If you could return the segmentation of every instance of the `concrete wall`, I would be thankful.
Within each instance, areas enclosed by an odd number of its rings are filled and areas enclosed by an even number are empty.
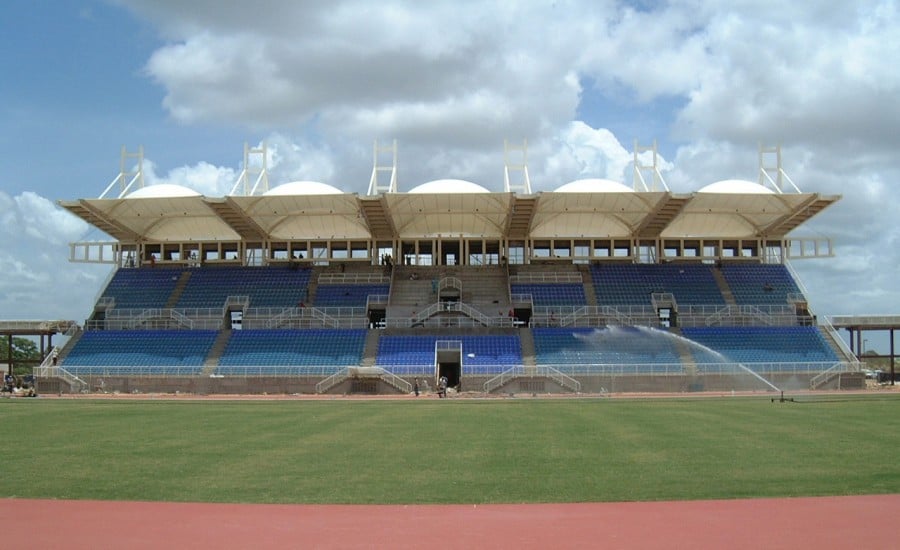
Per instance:
[[[91,392],[146,393],[232,394],[314,394],[321,377],[267,377],[251,378],[229,377],[218,378],[202,377],[114,377],[84,377]],[[742,391],[775,391],[754,377],[742,374],[738,375],[608,376],[578,376],[582,394],[619,393],[684,393],[706,391],[721,392]],[[357,394],[393,395],[403,393],[395,387],[376,377],[347,378],[325,392],[334,395]],[[561,386],[549,378],[541,377],[514,379],[491,393],[498,394],[572,394],[571,390]],[[781,390],[809,390],[810,375],[786,374],[769,376],[771,382]],[[861,373],[845,373],[821,389],[857,389],[865,387],[865,379]],[[460,392],[482,393],[485,382],[493,376],[463,376],[460,386]],[[71,391],[66,383],[53,379],[38,379],[38,393],[67,393]],[[419,377],[421,392],[435,391],[434,380]],[[405,377],[411,385],[414,380],[411,376]]]

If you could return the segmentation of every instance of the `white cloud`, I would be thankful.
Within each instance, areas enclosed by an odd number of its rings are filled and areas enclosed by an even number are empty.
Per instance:
[[[31,193],[23,193],[13,200],[0,193],[0,203],[9,206],[15,223],[4,224],[4,238],[0,243],[0,270],[4,275],[0,280],[0,317],[7,319],[43,319],[60,318],[82,320],[89,314],[105,274],[111,267],[104,265],[88,265],[66,264],[68,253],[67,239],[77,239],[88,229],[85,223],[50,203],[47,199]]]
[[[335,175],[334,153],[326,147],[317,147],[308,143],[296,143],[286,136],[278,133],[270,135],[266,140],[266,144],[269,155],[268,169],[271,175],[270,186],[293,181],[311,180],[336,185],[343,182],[332,182]]]
[[[150,159],[145,158],[143,168],[144,184],[148,186],[163,184],[172,184],[186,187],[207,196],[223,196],[230,192],[238,176],[234,168],[216,166],[204,161],[199,162],[192,166],[183,166],[172,169],[164,176],[158,176],[156,163]]]
[[[168,175],[166,179],[168,183],[174,183],[188,187],[208,196],[221,196],[230,191],[237,177],[233,169],[215,166],[206,162],[200,162],[190,167],[186,166],[173,169]]]
[[[553,187],[584,177],[601,177],[621,182],[631,179],[625,171],[633,162],[632,152],[626,149],[610,131],[603,128],[595,129],[580,121],[575,121],[564,128],[557,143],[558,149],[546,158],[546,173],[551,174],[564,174],[565,181],[561,181]]]
[[[56,244],[63,244],[75,239],[87,232],[89,226],[80,219],[63,210],[49,200],[27,190],[15,198],[18,218],[23,225],[24,231],[32,237]]]
[[[26,191],[14,197],[8,195],[0,191],[0,227],[4,228],[9,238],[26,238],[57,245],[66,243],[83,235],[90,227],[80,219],[70,214],[49,200],[30,191]]]
[[[471,1],[414,3],[347,0],[320,4],[285,0],[225,4],[208,0],[121,0],[141,18],[152,22],[167,42],[146,60],[145,73],[165,90],[164,108],[178,123],[235,125],[267,138],[272,185],[298,179],[321,180],[347,191],[364,192],[372,169],[372,141],[398,139],[401,190],[442,176],[469,179],[496,191],[502,188],[503,140],[528,140],[529,167],[535,189],[550,189],[579,177],[605,177],[630,183],[631,138],[647,143],[656,137],[669,145],[662,167],[671,190],[686,193],[723,178],[757,179],[757,144],[783,143],[785,171],[805,191],[844,194],[844,199],[803,228],[834,237],[839,258],[797,263],[817,293],[848,309],[900,302],[891,279],[898,258],[894,214],[900,206],[893,184],[899,177],[900,74],[890,63],[900,55],[900,23],[895,2],[888,0],[863,3],[676,1],[640,8],[617,2],[505,3],[492,5]],[[182,184],[212,196],[227,193],[241,169],[202,161],[157,176],[151,162],[148,181]],[[23,224],[18,201],[0,193],[0,226],[32,227],[28,237],[47,240],[62,223],[52,214]],[[663,113],[670,135],[647,135],[641,121],[623,121],[616,108],[623,104],[636,111],[673,99],[676,111]],[[584,121],[575,120],[581,99],[601,97]],[[875,271],[860,283],[860,266]],[[592,82],[592,89],[582,90],[579,82]]]

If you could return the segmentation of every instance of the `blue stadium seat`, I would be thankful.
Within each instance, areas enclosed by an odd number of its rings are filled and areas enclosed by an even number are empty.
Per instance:
[[[127,367],[149,367],[159,369],[158,374],[166,374],[165,368],[179,367],[179,374],[188,374],[192,372],[199,372],[217,336],[217,332],[209,330],[135,330],[133,331],[89,331],[84,333],[66,357],[65,366],[68,370],[77,367],[121,367],[124,372],[129,372]],[[185,371],[184,367],[192,367]]]
[[[187,283],[176,306],[178,308],[215,308],[223,306],[228,296],[249,296],[251,307],[293,307],[306,298],[311,272],[309,268],[283,267],[210,267],[191,270],[191,276]]]
[[[105,298],[115,298],[115,309],[134,309],[163,308],[172,294],[183,271],[181,268],[144,267],[135,269],[118,269],[101,296]]]
[[[390,291],[389,285],[385,284],[326,284],[317,287],[314,305],[318,307],[365,307],[369,295],[387,295]]]
[[[587,327],[569,328],[533,328],[536,364],[544,365],[645,365],[644,369],[638,371],[647,373],[658,372],[654,365],[661,364],[679,364],[681,360],[671,339],[662,334],[656,337],[648,335],[646,330],[633,327],[611,327],[603,329],[596,329]]]
[[[753,327],[706,327],[684,328],[682,332],[684,336],[719,353],[730,361],[742,363],[794,363],[833,362],[839,359],[817,327],[803,326],[771,327]],[[709,362],[719,362],[722,358],[717,358],[707,353],[696,352],[695,359],[698,363]]]
[[[651,301],[651,293],[664,292],[672,293],[679,304],[688,305],[724,305],[725,301],[715,279],[713,272],[714,267],[704,264],[609,264],[591,266],[592,280],[598,305],[649,305]]]
[[[234,331],[219,361],[219,373],[227,371],[222,367],[241,366],[331,367],[340,368],[359,365],[362,358],[366,335],[366,331],[362,329],[267,329]]]
[[[534,305],[539,306],[561,306],[572,305],[579,306],[587,304],[587,299],[585,295],[583,285],[571,283],[540,283],[518,284],[511,284],[511,294],[531,294]]]
[[[407,336],[380,336],[376,361],[376,365],[396,374],[428,374],[433,372],[435,360],[435,344],[438,340],[453,341],[460,341],[462,345],[462,374],[497,374],[513,366],[522,365],[521,344],[517,335],[486,335],[482,336],[468,335],[463,336],[449,335],[409,335]]]
[[[794,293],[799,294],[801,290],[791,276],[786,266],[778,264],[745,264],[741,263],[729,264],[722,264],[722,273],[730,288],[737,303],[743,305],[773,305],[786,304],[788,300],[788,294]]]

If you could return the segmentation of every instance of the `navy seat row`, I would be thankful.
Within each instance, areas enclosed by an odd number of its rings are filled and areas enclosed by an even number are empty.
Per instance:
[[[672,293],[678,303],[696,305],[724,305],[725,301],[712,272],[713,267],[705,264],[612,264],[608,265],[592,265],[591,272],[596,298],[599,305],[650,305],[652,293],[661,292]]]
[[[309,285],[311,270],[307,268],[285,267],[215,267],[191,270],[191,275],[177,303],[177,308],[208,308],[221,307],[229,296],[249,296],[251,307],[294,307],[305,298]]]
[[[528,284],[511,284],[511,294],[531,294],[534,305],[542,306],[587,305],[587,300],[585,294],[583,285],[570,283],[557,283],[553,284],[545,283],[532,283]]]
[[[315,305],[319,307],[361,307],[366,305],[368,296],[373,295],[385,295],[389,294],[390,286],[386,284],[337,284],[335,285],[319,285],[316,290]]]

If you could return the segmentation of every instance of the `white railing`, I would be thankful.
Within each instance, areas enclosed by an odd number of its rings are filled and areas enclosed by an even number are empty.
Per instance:
[[[328,326],[332,328],[337,328],[341,325],[336,318],[326,312],[323,308],[308,307],[298,308],[286,308],[277,315],[265,321],[265,328],[277,328],[285,324],[291,325],[293,321],[307,319],[315,321],[324,326]],[[254,316],[245,316],[244,320],[258,321],[259,320],[255,314]]]
[[[210,317],[223,318],[225,311],[224,307],[216,307],[214,308],[157,308],[157,310],[166,309],[172,309],[189,318],[194,319]],[[106,314],[106,319],[123,319],[125,320],[140,316],[148,309],[146,308],[125,308],[111,310]]]
[[[864,328],[868,326],[875,326],[879,327],[900,325],[900,315],[867,315],[849,316],[835,315],[830,318],[831,323],[835,323],[843,325],[858,325]]]
[[[523,273],[509,276],[510,284],[545,283],[583,283],[583,278],[580,273],[570,272],[556,272],[542,273],[539,272],[535,273]]]
[[[826,317],[822,322],[820,326],[828,333],[831,338],[841,350],[844,354],[844,356],[855,362],[857,371],[859,368],[859,358],[849,347],[844,340],[840,336],[837,331],[829,320]]]
[[[158,365],[150,366],[109,365],[111,366],[67,366],[68,371],[72,376],[86,378],[109,377],[132,377],[137,378],[160,377],[221,378],[302,377],[327,377],[347,367],[343,365],[289,366],[264,365],[250,366],[219,366],[211,373],[203,374],[203,366]]]
[[[785,259],[783,264],[787,269],[791,277],[804,297],[809,295],[809,294],[802,280],[794,268],[792,264],[789,260]]]
[[[410,393],[412,390],[412,384],[400,377],[380,367],[348,367],[334,373],[316,384],[316,392],[321,394],[352,376],[359,374],[365,374],[371,376],[376,376],[386,383],[405,393]]]
[[[102,298],[103,294],[114,277],[118,270],[118,268],[112,268],[109,272],[104,280],[101,284],[98,291],[95,295],[94,300],[94,304],[99,303]]]
[[[77,326],[76,321],[66,320],[50,320],[46,321],[32,320],[0,320],[0,330],[9,330],[13,331],[17,330],[38,331],[52,331],[65,334],[66,332],[70,331],[73,326]]]
[[[367,302],[365,310],[370,309],[374,305],[385,305],[389,303],[389,295],[383,295],[378,294],[374,295],[367,295]],[[357,309],[356,307],[352,309]],[[363,314],[366,312],[364,310]]]
[[[635,326],[659,326],[660,320],[656,311],[650,306],[558,306],[535,306],[530,323],[531,327],[554,326],[569,326],[573,325],[586,326],[600,326],[608,324],[615,324]]]
[[[246,295],[231,295],[226,297],[224,308],[240,308],[242,311],[249,307],[250,301],[250,297]]]
[[[484,392],[489,393],[505,385],[513,380],[520,378],[548,378],[552,380],[562,387],[577,393],[581,392],[581,383],[573,378],[552,367],[546,366],[531,367],[515,366],[510,368],[498,375],[486,381],[483,385]]]
[[[362,273],[322,273],[317,280],[317,284],[390,284],[390,278],[382,274]]]
[[[534,306],[531,321],[532,327],[553,326],[599,326],[607,324],[614,324],[634,326],[660,326],[659,315],[655,308],[649,305],[593,306],[569,306]],[[793,307],[786,305],[680,305],[678,309],[678,325],[686,327],[702,327],[714,325],[735,326],[797,326],[801,321]]]
[[[754,373],[759,375],[790,374],[817,374],[834,367],[841,362],[827,361],[825,362],[797,362],[779,363],[775,362],[761,363],[736,363],[732,362],[712,363],[694,363],[699,374],[745,374],[750,376]],[[635,364],[548,364],[543,366],[552,368],[564,374],[571,376],[612,375],[617,376],[651,375],[670,376],[685,374],[683,363],[637,363]],[[849,368],[853,368],[853,363],[843,362]]]
[[[524,366],[515,366],[486,381],[483,385],[483,389],[485,393],[491,393],[491,392],[523,374],[524,370]]]
[[[457,317],[446,317],[434,316],[425,318],[421,320],[413,320],[419,318],[397,317],[391,317],[387,318],[381,323],[377,323],[377,328],[409,328],[413,326],[438,329],[439,328],[457,327],[464,328],[484,328],[484,323],[479,320],[468,317],[461,316]],[[517,327],[521,324],[516,318],[511,318],[504,316],[488,317],[490,326],[495,327],[504,327],[508,328]]]
[[[59,378],[65,381],[72,388],[79,392],[85,390],[88,386],[85,381],[69,372],[64,368],[57,366],[49,366],[42,364],[41,366],[33,368],[32,373],[36,378]]]
[[[581,390],[581,383],[578,381],[551,367],[543,366],[541,367],[537,367],[536,371],[536,375],[540,375],[542,374],[554,381],[562,387],[567,388],[579,394]]]
[[[379,368],[381,372],[381,378],[387,383],[395,387],[402,392],[409,393],[412,391],[412,384],[400,377],[383,369]]]
[[[338,384],[347,378],[351,368],[344,368],[339,371],[334,373],[316,384],[316,393],[323,393],[332,387]]]
[[[533,304],[533,295],[529,293],[517,293],[515,294],[510,294],[510,302],[516,304],[528,304],[534,307]]]
[[[860,368],[860,363],[855,363],[839,362],[811,378],[809,385],[810,389],[815,389],[844,372],[857,372]]]
[[[128,328],[133,329],[149,321],[162,321],[171,319],[187,329],[194,329],[194,322],[182,313],[177,310],[170,308],[162,308],[160,309],[147,309],[140,315],[131,319],[128,323]],[[221,324],[221,317],[217,322]]]
[[[462,352],[462,340],[435,340],[435,352],[446,351],[457,351]]]
[[[438,292],[444,289],[449,288],[455,289],[462,292],[462,282],[459,278],[453,277],[445,277],[440,279],[438,283]]]
[[[450,303],[455,305],[455,310],[464,314],[478,321],[484,326],[488,326],[491,324],[491,320],[487,315],[463,302],[456,302],[454,303]]]

